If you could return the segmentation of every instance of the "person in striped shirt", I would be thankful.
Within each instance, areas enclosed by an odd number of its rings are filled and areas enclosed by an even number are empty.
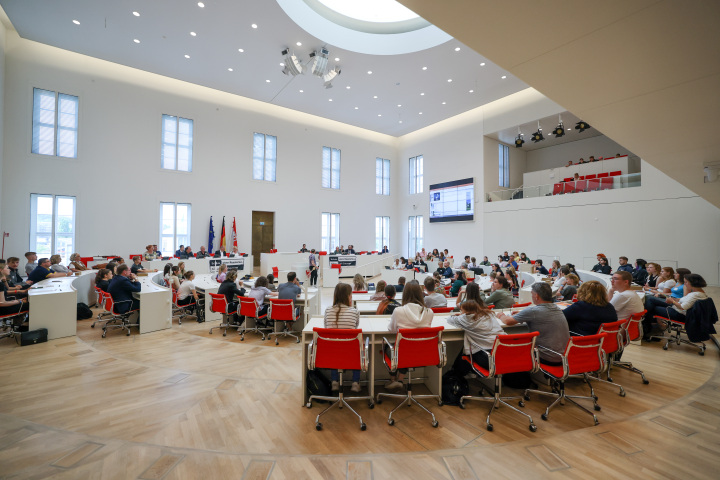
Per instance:
[[[360,316],[359,312],[356,308],[352,306],[352,286],[345,283],[338,283],[335,288],[334,292],[333,305],[327,308],[324,315],[324,328],[353,329],[358,327]],[[360,392],[360,370],[352,370],[352,381],[351,392]],[[339,382],[338,370],[331,370],[332,391],[338,391],[340,387]]]

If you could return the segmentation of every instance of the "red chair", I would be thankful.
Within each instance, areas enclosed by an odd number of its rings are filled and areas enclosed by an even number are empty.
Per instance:
[[[569,183],[565,183],[565,193],[575,193],[576,189],[575,186],[575,182],[567,182]]]
[[[570,182],[574,180],[574,177],[567,177],[569,178],[565,178],[564,177],[563,182]]]
[[[338,277],[342,272],[342,266],[339,264],[331,264],[331,269],[337,269],[338,271]]]
[[[357,291],[352,291],[352,294],[361,294],[368,293],[368,290],[361,290]]]
[[[319,250],[318,255],[323,256],[323,255],[327,255],[327,251],[320,251]]]
[[[450,290],[451,292],[452,285],[448,285],[444,287],[445,295],[448,296],[450,295]]]
[[[614,180],[611,178],[603,178],[599,181],[601,181],[600,188],[600,190],[603,190],[612,189]]]
[[[525,303],[516,303],[511,306],[511,308],[520,308],[529,306],[533,303],[532,302],[529,302]]]
[[[667,329],[669,336],[652,337],[667,340],[662,349],[667,350],[670,344],[674,342],[679,346],[681,343],[692,346],[699,349],[698,354],[703,356],[706,350],[706,346],[703,341],[699,341],[695,342],[680,336],[683,334],[687,335],[686,325],[689,318],[697,314],[696,306],[702,302],[708,302],[709,307],[705,310],[717,320],[716,309],[712,298],[698,301],[686,312],[685,321],[677,319],[673,319],[657,316],[655,318],[661,320],[667,324]],[[707,323],[712,329],[712,320],[708,319]]]
[[[267,318],[267,314],[260,315],[258,312],[259,311],[259,307],[255,298],[251,297],[240,297],[240,310],[239,314],[245,316],[245,321],[242,329],[239,329],[241,337],[241,341],[243,342],[246,331],[249,331],[261,334],[261,340],[265,340],[266,336],[264,332],[272,330],[272,327],[267,327],[259,326],[257,322],[266,318]],[[248,320],[251,318],[255,320],[255,326],[252,328],[248,328]]]
[[[24,323],[28,315],[28,310],[21,311],[26,304],[18,304],[16,313],[11,313],[0,316],[0,329],[3,329],[0,333],[0,338],[11,337],[15,339],[19,343],[18,338],[20,334],[22,324]],[[5,300],[11,300],[13,297],[6,297]]]
[[[574,294],[572,298],[572,302],[575,303],[579,300],[578,299],[577,294]]]
[[[580,180],[576,181],[575,190],[577,192],[584,192],[586,191],[588,182],[584,178]]]
[[[587,190],[585,191],[597,191],[600,187],[600,179],[594,178],[596,179],[591,179],[587,180]]]
[[[562,183],[555,183],[553,187],[553,195],[557,195],[565,193],[564,192],[564,184]]]
[[[594,397],[567,395],[565,391],[565,381],[571,376],[582,375],[586,378],[589,373],[603,371],[605,362],[602,347],[605,334],[598,334],[586,336],[574,336],[570,338],[563,354],[551,350],[542,346],[537,346],[541,350],[555,354],[563,361],[561,366],[546,365],[540,358],[540,370],[553,381],[552,393],[539,390],[527,389],[524,395],[525,400],[530,400],[529,393],[533,392],[542,395],[557,397],[555,401],[549,405],[541,417],[544,421],[548,419],[550,410],[559,403],[564,404],[565,399],[593,417],[595,426],[599,423],[596,415],[575,401],[575,399],[585,399],[592,400],[594,408],[597,412],[601,409]]]
[[[334,402],[316,416],[316,430],[323,429],[319,418],[337,404],[341,409],[344,405],[357,416],[360,422],[360,430],[366,430],[366,425],[359,414],[349,405],[347,401],[362,400],[367,400],[370,408],[375,407],[371,396],[355,396],[345,399],[342,387],[344,370],[357,370],[366,371],[369,363],[369,337],[366,338],[363,346],[362,329],[328,329],[314,327],[313,332],[313,339],[308,348],[308,369],[313,370],[318,368],[335,369],[339,370],[339,377],[340,389],[337,397],[311,395],[308,400],[307,408],[311,408],[314,399]]]
[[[599,173],[597,176],[598,179],[607,178],[609,175],[609,173],[605,172],[603,173]]]
[[[452,307],[431,307],[431,310],[435,313],[449,313],[453,311],[455,309]]]
[[[472,368],[482,379],[494,379],[495,385],[493,397],[462,396],[460,402],[460,407],[464,409],[464,400],[470,400],[493,401],[486,419],[486,427],[488,431],[492,431],[494,426],[490,422],[490,417],[494,409],[502,404],[523,415],[529,419],[529,430],[534,433],[537,429],[531,416],[509,404],[506,400],[520,399],[519,406],[524,407],[524,403],[521,396],[501,397],[502,376],[507,373],[536,372],[539,366],[539,362],[535,342],[539,332],[502,335],[496,335],[489,361],[489,366],[488,370],[473,361],[471,356],[465,354],[462,359],[471,364]]]
[[[211,299],[211,311],[215,313],[219,313],[223,316],[220,325],[210,328],[209,333],[210,335],[214,329],[224,328],[223,336],[226,336],[228,328],[234,328],[238,329],[241,327],[241,323],[235,322],[230,324],[230,319],[237,314],[237,305],[233,302],[232,304],[228,303],[225,295],[207,292]]]
[[[126,336],[130,336],[130,327],[139,327],[139,323],[131,324],[129,318],[133,313],[138,311],[138,309],[131,309],[125,312],[119,312],[118,308],[125,304],[129,304],[130,308],[132,304],[132,300],[119,301],[115,301],[109,293],[105,293],[105,308],[113,315],[103,326],[102,338],[106,338],[107,328],[117,328],[127,330]],[[120,324],[115,324],[118,320]],[[112,322],[112,325],[108,325]]]
[[[623,326],[623,333],[622,337],[623,343],[623,350],[633,341],[639,340],[643,337],[642,321],[647,310],[642,310],[644,311],[632,315],[625,322]],[[617,360],[613,359],[613,366],[626,369],[640,375],[644,384],[648,384],[649,382],[642,371],[634,367],[631,362]]]
[[[173,309],[172,310],[173,317],[178,316],[178,325],[182,325],[182,319],[189,316],[192,316],[192,308],[195,304],[195,301],[192,299],[190,304],[184,305],[178,305],[178,291],[173,289],[172,292]]]
[[[523,288],[525,284],[525,280],[523,279],[521,283],[521,288]]]
[[[94,328],[97,323],[103,322],[107,323],[108,320],[112,317],[112,313],[105,307],[106,299],[106,292],[95,286],[95,290],[98,298],[97,303],[103,310],[102,312],[98,313],[97,318],[91,325],[91,328]]]
[[[81,257],[81,260],[83,264],[87,267],[89,262],[94,260],[94,257]]]
[[[610,177],[622,175],[622,171],[612,171],[614,172],[610,172],[609,175]]]
[[[292,325],[299,317],[298,313],[295,307],[292,299],[277,299],[273,298],[269,299],[270,305],[267,316],[275,324],[280,321],[283,325],[282,331],[274,331],[269,334],[268,338],[275,336],[275,344],[278,345],[278,336],[289,336],[296,339],[296,343],[300,343],[300,339],[297,335],[293,334],[291,329]]]
[[[382,353],[382,360],[390,373],[402,368],[409,368],[408,375],[407,395],[384,393],[378,393],[376,402],[380,405],[382,396],[403,398],[402,402],[391,411],[388,418],[388,424],[392,426],[395,422],[392,416],[401,406],[416,404],[432,416],[431,426],[437,427],[438,423],[433,413],[416,400],[419,398],[437,398],[438,405],[442,405],[442,398],[440,393],[427,395],[412,395],[412,373],[415,367],[436,366],[441,369],[446,363],[446,347],[442,339],[443,326],[433,327],[409,329],[399,329],[394,346],[387,339],[383,338],[384,349]]]
[[[614,322],[604,323],[600,325],[597,334],[607,334],[602,344],[602,348],[605,355],[606,379],[601,378],[601,371],[596,372],[596,376],[587,375],[586,379],[591,391],[591,395],[596,399],[593,387],[590,380],[594,380],[613,385],[619,388],[619,395],[623,398],[626,394],[622,386],[613,382],[610,373],[613,363],[613,356],[617,354],[621,354],[623,345],[622,340],[622,334],[623,326],[627,321],[625,319]]]
[[[597,177],[596,174],[590,174],[592,175],[587,175],[585,176],[585,180],[589,180],[598,178]]]
[[[271,253],[277,253],[277,249],[272,249],[268,252]]]

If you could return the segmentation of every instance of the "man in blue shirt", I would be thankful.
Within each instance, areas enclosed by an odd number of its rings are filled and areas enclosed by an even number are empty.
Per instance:
[[[619,257],[619,267],[618,265],[617,271],[626,271],[632,274],[633,273],[633,269],[631,265],[628,265],[628,258],[624,256],[620,256],[622,257]]]
[[[297,278],[296,273],[291,271],[287,275],[287,283],[280,284],[277,289],[279,299],[292,299],[294,306],[298,295],[301,293],[300,283]],[[295,307],[295,316],[299,317],[300,312],[299,307]],[[290,325],[288,330],[292,330]]]
[[[545,275],[549,275],[549,272],[546,267],[543,266],[543,262],[540,258],[535,261],[534,268],[535,272],[539,274]]]
[[[446,278],[452,278],[454,277],[454,273],[450,265],[449,261],[445,261],[443,267],[444,265],[444,270],[441,274]]]
[[[180,245],[178,250],[176,250],[175,255],[177,257],[179,257],[184,254],[184,245]]]
[[[49,258],[42,258],[38,261],[38,265],[29,275],[27,279],[34,283],[44,280],[48,278],[71,276],[72,272],[63,273],[59,272],[54,273],[49,270],[51,263]]]
[[[124,313],[130,310],[139,310],[139,300],[133,297],[133,292],[141,292],[141,285],[135,276],[125,264],[117,266],[116,275],[110,282],[107,292],[111,295],[114,302],[120,302],[114,310],[118,313]]]

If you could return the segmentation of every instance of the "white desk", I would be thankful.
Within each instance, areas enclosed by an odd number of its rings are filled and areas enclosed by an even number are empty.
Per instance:
[[[48,340],[76,335],[77,319],[77,293],[73,283],[77,277],[60,277],[47,279],[36,283],[28,289],[29,313],[29,329],[48,328]]]
[[[354,300],[355,306],[359,311],[361,315],[374,315],[381,301],[361,300]],[[447,307],[455,308],[457,303],[457,297],[451,297],[447,299]]]
[[[147,261],[143,260],[141,263],[144,268],[150,270],[157,270],[162,273],[165,265],[169,263],[177,265],[181,262],[186,263],[184,268],[186,272],[191,270],[197,275],[201,274],[216,273],[219,267],[219,263],[228,263],[229,268],[237,268],[239,277],[243,276],[247,273],[252,273],[253,265],[253,258],[251,254],[246,257],[226,257],[216,258],[210,257],[201,259],[193,258],[185,259],[171,258],[168,260],[159,260]],[[132,266],[132,259],[126,258],[127,266]],[[240,261],[241,265],[235,265]]]
[[[424,273],[416,272],[413,270],[406,270],[384,269],[380,273],[380,279],[385,281],[388,285],[397,285],[399,277],[405,277],[406,282],[415,279],[422,285],[424,281],[428,276],[432,277],[432,273]]]
[[[212,300],[209,293],[217,294],[220,285],[215,278],[216,274],[196,274],[195,278],[193,282],[199,294],[204,294],[205,321],[210,321],[221,320],[223,316],[219,313],[216,313],[211,310],[212,304]]]
[[[141,287],[141,292],[133,292],[133,296],[140,301],[140,333],[142,334],[164,329],[168,329],[172,327],[172,296],[171,289],[159,285],[154,279],[158,279],[163,276],[161,271],[161,273],[138,277]]]
[[[342,273],[337,276],[337,270],[330,268],[329,256],[335,255],[333,254],[319,256],[322,278],[322,286],[329,287],[334,287],[338,282],[340,277],[352,277],[358,273],[362,275],[366,278],[373,277],[386,271],[385,266],[390,266],[394,263],[394,259],[399,256],[395,254],[385,254],[355,255],[356,266],[342,266]]]

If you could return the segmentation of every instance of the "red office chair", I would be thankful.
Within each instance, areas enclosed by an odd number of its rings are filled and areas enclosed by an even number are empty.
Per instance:
[[[686,313],[685,321],[656,316],[654,317],[663,321],[667,324],[667,330],[669,336],[652,337],[667,340],[662,349],[667,350],[670,344],[674,342],[678,346],[682,343],[699,349],[698,354],[703,356],[706,349],[706,345],[702,340],[694,341],[690,341],[686,327],[690,320],[691,316],[699,315],[698,311],[695,306],[702,302],[708,302],[709,307],[704,310],[711,316],[717,319],[717,312],[713,300],[710,298],[697,301]],[[708,320],[707,323],[713,333],[715,333],[712,320]],[[704,340],[710,339],[709,335],[705,334]],[[682,333],[686,335],[687,339],[682,337]],[[699,318],[697,323],[701,323]]]
[[[581,180],[576,181],[576,183],[575,188],[576,192],[585,192],[587,188],[587,180],[582,178],[581,176]]]
[[[614,189],[613,188],[613,184],[614,180],[611,178],[603,178],[599,181],[601,182],[600,186],[600,190]]]
[[[178,305],[178,291],[173,289],[172,294],[173,307],[172,312],[173,317],[178,316],[178,325],[182,325],[182,319],[189,316],[192,316],[192,308],[195,304],[194,298],[189,304],[185,305]]]
[[[259,315],[258,311],[259,307],[255,298],[251,297],[240,297],[240,315],[244,315],[246,319],[241,330],[240,328],[241,341],[243,342],[246,331],[249,331],[261,334],[262,338],[260,339],[264,341],[266,337],[264,332],[272,330],[272,327],[262,327],[258,326],[257,321],[267,318],[267,314]],[[252,328],[248,328],[248,320],[251,318],[255,320],[255,326]]]
[[[562,183],[555,183],[553,187],[553,195],[557,195],[565,193],[564,192],[564,184]]]
[[[106,293],[98,287],[94,287],[98,298],[97,303],[103,310],[102,312],[98,313],[97,318],[91,325],[91,328],[94,328],[97,323],[106,322],[112,317],[112,313],[105,307],[105,297]]]
[[[563,182],[570,182],[574,180],[574,177],[568,177],[563,179]]]
[[[501,397],[502,375],[507,373],[536,372],[539,367],[539,362],[535,342],[539,332],[517,334],[501,335],[496,335],[489,361],[489,368],[486,369],[473,361],[471,355],[464,355],[462,359],[471,364],[472,368],[481,378],[494,379],[495,383],[493,397],[462,396],[460,402],[460,407],[464,409],[464,400],[470,400],[493,401],[486,419],[486,427],[488,431],[493,431],[493,426],[490,422],[490,417],[494,409],[502,404],[527,417],[530,423],[529,428],[531,432],[535,432],[537,428],[531,416],[509,404],[505,400],[520,399],[519,406],[523,407],[524,403],[521,396]]]
[[[521,288],[523,288],[525,284],[525,280],[523,279],[521,283]]]
[[[338,277],[342,272],[342,266],[339,264],[331,264],[331,269],[337,269],[338,271]]]
[[[235,322],[230,324],[230,319],[237,314],[237,305],[231,305],[223,294],[210,293],[208,292],[211,298],[211,311],[215,313],[219,313],[223,316],[220,325],[210,328],[209,333],[210,335],[214,329],[224,328],[223,336],[226,336],[228,328],[234,328],[239,329],[242,324]]]
[[[368,290],[360,290],[356,291],[352,291],[352,294],[363,294],[368,293]]]
[[[130,327],[139,327],[139,323],[131,324],[129,318],[133,313],[138,311],[138,309],[131,309],[123,313],[118,312],[118,307],[124,304],[132,305],[132,300],[119,301],[115,301],[110,293],[105,293],[105,308],[112,313],[112,318],[103,325],[103,329],[102,338],[106,338],[107,328],[116,328],[126,330],[126,335],[130,336]],[[113,325],[109,325],[112,321]]]
[[[403,398],[402,402],[391,411],[388,418],[388,425],[394,425],[395,421],[392,416],[399,408],[407,403],[410,407],[414,402],[432,416],[432,426],[437,428],[438,424],[433,413],[416,400],[420,398],[437,398],[438,405],[442,405],[442,398],[440,394],[430,395],[413,395],[412,388],[412,371],[417,367],[436,366],[441,369],[446,363],[446,347],[442,339],[443,326],[412,329],[399,329],[394,346],[387,339],[383,338],[384,349],[382,353],[382,359],[389,372],[393,372],[401,368],[409,368],[408,377],[407,395],[383,393],[378,393],[376,402],[380,405],[382,396]]]
[[[435,313],[448,313],[453,312],[454,308],[452,307],[431,307],[431,310]]]
[[[292,325],[299,317],[297,313],[292,299],[278,299],[273,298],[269,299],[270,305],[267,315],[268,318],[276,324],[280,321],[283,325],[282,331],[274,331],[269,334],[268,338],[275,336],[275,344],[278,345],[278,336],[289,336],[296,339],[296,343],[300,343],[300,339],[297,335],[293,334],[291,329]]]
[[[593,401],[594,408],[597,412],[601,409],[594,397],[567,395],[565,391],[565,382],[568,377],[575,375],[582,375],[586,377],[590,373],[603,370],[605,362],[602,347],[605,334],[598,334],[586,336],[574,336],[570,338],[563,354],[551,350],[540,345],[538,348],[556,355],[562,360],[562,365],[556,366],[544,364],[540,359],[540,370],[548,376],[553,382],[553,392],[547,392],[539,390],[527,389],[524,395],[525,400],[530,400],[529,393],[532,392],[553,397],[557,397],[555,401],[547,407],[546,411],[541,416],[542,420],[547,420],[551,409],[566,400],[588,414],[592,415],[595,425],[599,424],[596,415],[575,401],[575,399],[588,399]]]
[[[272,267],[272,272],[275,279],[278,279],[279,275],[279,268],[277,267]]]
[[[576,189],[575,182],[570,181],[565,184],[565,193],[575,193]]]
[[[590,174],[592,175],[587,175],[585,176],[585,180],[597,179],[597,175],[595,174]]]
[[[646,309],[641,312],[633,315],[628,319],[626,321],[623,328],[623,350],[633,341],[641,339],[643,335],[642,322]],[[614,360],[612,365],[623,368],[640,375],[644,384],[648,384],[649,382],[642,371],[634,367],[631,362]]]
[[[16,313],[12,313],[0,316],[0,329],[3,329],[0,333],[0,338],[10,337],[14,338],[19,344],[18,340],[22,323],[24,323],[28,315],[28,310],[22,311],[24,304],[18,304]],[[6,297],[6,300],[11,300],[13,297]]]
[[[599,190],[600,186],[600,179],[595,178],[593,179],[588,179],[587,181],[588,183],[586,192],[587,191],[595,191]]]
[[[94,260],[94,257],[81,257],[81,262],[87,267],[89,262]]]
[[[614,172],[610,172],[609,175],[611,177],[615,176],[619,176],[622,175],[622,171],[612,171]]]
[[[607,178],[609,175],[609,173],[605,172],[603,173],[599,173],[597,176],[598,179]]]
[[[524,303],[516,303],[511,306],[511,308],[520,308],[529,306],[533,303],[531,302],[528,302]]]
[[[575,303],[579,300],[578,299],[577,294],[574,294],[572,298],[572,302]]]
[[[344,405],[358,417],[361,430],[365,430],[366,426],[361,417],[347,402],[357,400],[367,400],[370,408],[375,407],[371,396],[361,396],[345,398],[342,387],[344,370],[357,370],[366,371],[369,363],[369,337],[366,338],[363,346],[362,329],[328,329],[314,327],[313,332],[313,340],[308,346],[308,368],[312,370],[319,368],[335,369],[339,370],[339,377],[340,389],[337,397],[311,395],[308,400],[307,408],[312,408],[312,399],[331,401],[335,401],[322,411],[316,418],[316,430],[321,430],[320,417],[337,404],[341,409]]]
[[[448,285],[442,288],[444,288],[445,295],[448,296],[450,295],[450,290],[451,292],[452,285]]]
[[[627,322],[625,319],[601,324],[596,334],[607,334],[602,344],[602,349],[605,355],[605,363],[606,379],[601,378],[601,371],[596,372],[596,376],[589,376],[585,377],[587,382],[590,387],[592,396],[597,400],[592,384],[589,380],[594,380],[613,385],[619,388],[619,395],[624,398],[626,394],[622,386],[613,382],[610,373],[613,363],[613,357],[617,354],[621,354],[623,349],[622,336],[623,325]]]

